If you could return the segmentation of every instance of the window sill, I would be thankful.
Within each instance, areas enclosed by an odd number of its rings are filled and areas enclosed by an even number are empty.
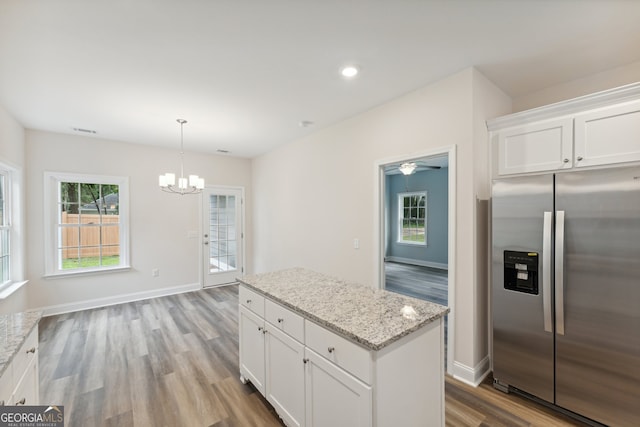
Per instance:
[[[23,286],[28,282],[28,280],[24,280],[26,281],[14,282],[10,283],[10,284],[0,291],[0,300],[3,300],[7,298]]]
[[[426,247],[427,245],[426,243],[422,242],[413,242],[403,241],[399,241],[395,243],[402,245],[413,246]]]
[[[97,269],[91,270],[80,270],[64,272],[60,272],[44,274],[42,277],[46,279],[55,279],[59,278],[81,276],[101,274],[119,272],[131,270],[131,266],[117,266],[119,267]]]

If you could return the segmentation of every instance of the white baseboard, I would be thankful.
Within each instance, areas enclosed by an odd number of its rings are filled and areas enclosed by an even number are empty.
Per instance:
[[[452,373],[454,378],[472,386],[477,387],[486,377],[491,372],[490,367],[490,359],[488,355],[484,359],[473,368],[456,361],[454,361]]]
[[[434,262],[407,258],[391,256],[388,256],[384,258],[387,261],[396,262],[406,264],[435,268],[446,270],[448,270],[448,264]]]
[[[177,294],[198,290],[202,288],[200,282],[183,285],[133,293],[94,299],[56,305],[48,306],[37,309],[43,312],[43,316],[49,316],[114,305],[124,303]]]

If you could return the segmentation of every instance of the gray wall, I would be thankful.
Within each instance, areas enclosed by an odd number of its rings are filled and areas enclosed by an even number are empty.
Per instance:
[[[424,262],[442,264],[448,264],[448,167],[443,169],[418,172],[406,177],[400,174],[386,176],[386,184],[387,208],[385,213],[388,213],[386,256],[408,259]],[[419,191],[427,191],[427,246],[417,246],[397,243],[398,201],[397,193],[416,192]]]

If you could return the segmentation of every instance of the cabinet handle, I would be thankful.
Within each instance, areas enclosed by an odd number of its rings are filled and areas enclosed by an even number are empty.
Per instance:
[[[36,349],[37,348],[33,347],[25,352],[28,354],[29,353],[35,353]]]
[[[306,364],[310,361],[309,360],[308,358],[303,358],[303,363]]]
[[[583,157],[582,156],[578,156],[577,159],[577,161],[582,161],[583,159]]]
[[[259,332],[263,331],[264,328],[262,327],[258,327],[258,331],[261,331]]]
[[[277,319],[278,323],[281,323],[285,320],[283,318],[279,318]]]
[[[252,300],[251,299],[247,299],[246,302],[247,304],[251,304]]]
[[[264,334],[266,334],[268,331],[265,329],[263,329],[262,332]]]
[[[26,398],[23,397],[20,401],[16,402],[16,405],[24,405],[26,402]]]
[[[328,347],[328,351],[329,353],[333,353],[335,351],[335,347]]]
[[[568,158],[564,158],[566,159],[563,159],[564,164],[565,163],[569,163],[570,160]]]

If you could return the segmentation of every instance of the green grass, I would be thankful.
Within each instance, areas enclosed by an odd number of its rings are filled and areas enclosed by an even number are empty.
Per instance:
[[[87,258],[73,259],[63,259],[62,268],[64,270],[69,269],[86,268],[97,267],[101,266],[99,257],[85,257]],[[113,266],[119,264],[119,255],[114,255],[112,256],[106,256],[102,257],[102,266]]]
[[[419,234],[417,235],[404,235],[402,238],[403,241],[408,241],[423,242],[425,241],[425,237],[424,234]]]

